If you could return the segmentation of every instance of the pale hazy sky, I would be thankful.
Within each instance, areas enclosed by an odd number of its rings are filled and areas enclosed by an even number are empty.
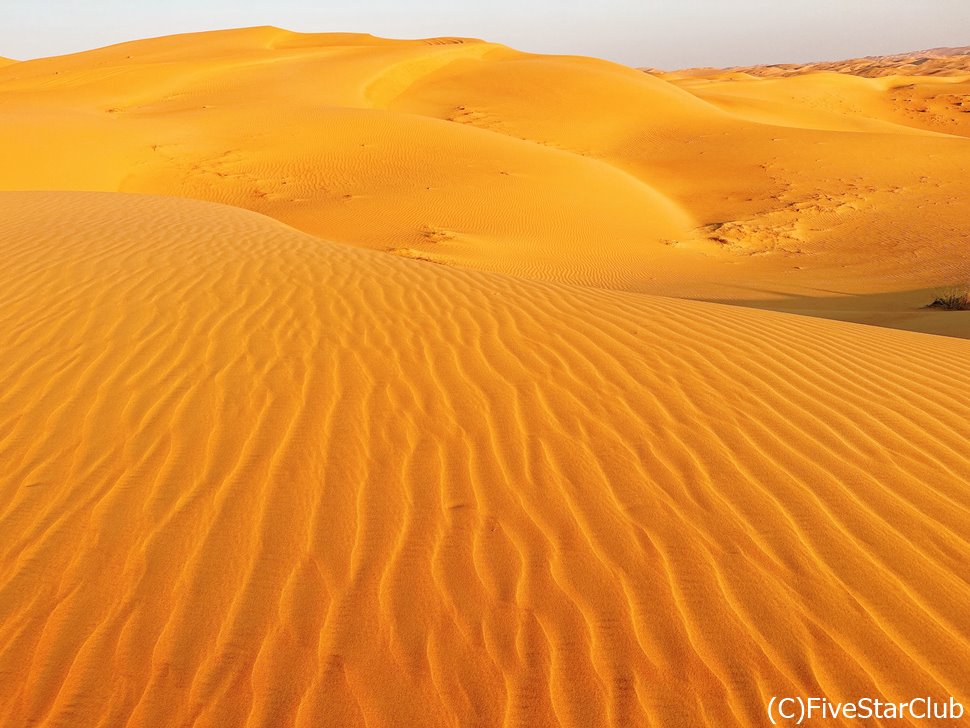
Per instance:
[[[302,32],[352,31],[401,38],[453,35],[480,37],[529,51],[592,55],[632,65],[666,68],[706,65],[735,65],[837,59],[934,47],[970,44],[970,0],[600,0],[453,0],[107,0],[0,0],[0,56],[22,59],[82,50],[132,39],[192,31],[258,25],[274,25]]]

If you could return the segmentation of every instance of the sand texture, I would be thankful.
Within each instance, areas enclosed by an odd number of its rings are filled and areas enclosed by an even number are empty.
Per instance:
[[[0,70],[0,677],[0,726],[446,727],[763,726],[771,695],[970,698],[970,367],[970,313],[923,310],[936,288],[970,278],[970,141],[959,111],[940,102],[939,121],[915,121],[894,105],[894,81],[828,72],[764,79],[732,71],[656,76],[590,59],[534,56],[476,40],[391,41],[360,35],[308,35],[261,28],[135,42],[72,56],[14,63]],[[917,94],[962,93],[970,77],[909,78]]]

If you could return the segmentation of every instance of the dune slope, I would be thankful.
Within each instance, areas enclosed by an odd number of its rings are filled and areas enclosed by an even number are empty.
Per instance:
[[[413,83],[450,65],[523,54],[481,41],[392,41],[345,34],[301,35],[268,27],[137,42],[77,55],[29,62],[0,77],[7,113],[2,120],[0,186],[7,189],[65,189],[157,193],[222,202],[254,210],[327,238],[413,257],[609,287],[635,287],[649,278],[673,252],[660,242],[693,225],[690,214],[645,181],[595,159],[472,127],[390,110],[389,104]]]
[[[475,39],[386,40],[358,34],[300,34],[267,27],[141,40],[75,55],[24,62],[0,69],[0,189],[117,191],[190,197],[250,209],[327,239],[449,265],[557,282],[674,296],[772,304],[793,309],[791,298],[819,298],[802,310],[970,336],[970,324],[940,326],[938,312],[916,315],[913,293],[970,279],[965,251],[970,232],[965,185],[970,166],[967,76],[898,76],[867,78],[831,72],[762,79],[738,72],[653,76],[595,59],[532,55]],[[858,301],[880,301],[880,310],[859,309]]]
[[[744,726],[765,724],[764,703],[775,694],[908,698],[924,694],[968,700],[970,465],[964,434],[970,406],[969,342],[725,306],[573,287],[450,268],[329,243],[248,211],[203,202],[101,193],[0,193],[0,199],[0,546],[0,722],[5,725],[434,726]]]

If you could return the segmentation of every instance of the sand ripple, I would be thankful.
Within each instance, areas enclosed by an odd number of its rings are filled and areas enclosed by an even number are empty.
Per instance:
[[[101,193],[5,193],[0,196],[0,680],[0,724],[53,726],[636,726],[761,725],[766,697],[778,693],[907,698],[924,693],[968,699],[970,465],[965,435],[970,406],[970,342],[716,305],[564,286],[449,268],[325,242],[253,213],[203,202]]]

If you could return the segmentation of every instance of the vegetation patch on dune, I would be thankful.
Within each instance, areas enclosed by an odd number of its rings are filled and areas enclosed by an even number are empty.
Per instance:
[[[954,311],[966,311],[970,310],[970,285],[964,286],[956,286],[948,288],[941,292],[927,308],[931,308]]]

